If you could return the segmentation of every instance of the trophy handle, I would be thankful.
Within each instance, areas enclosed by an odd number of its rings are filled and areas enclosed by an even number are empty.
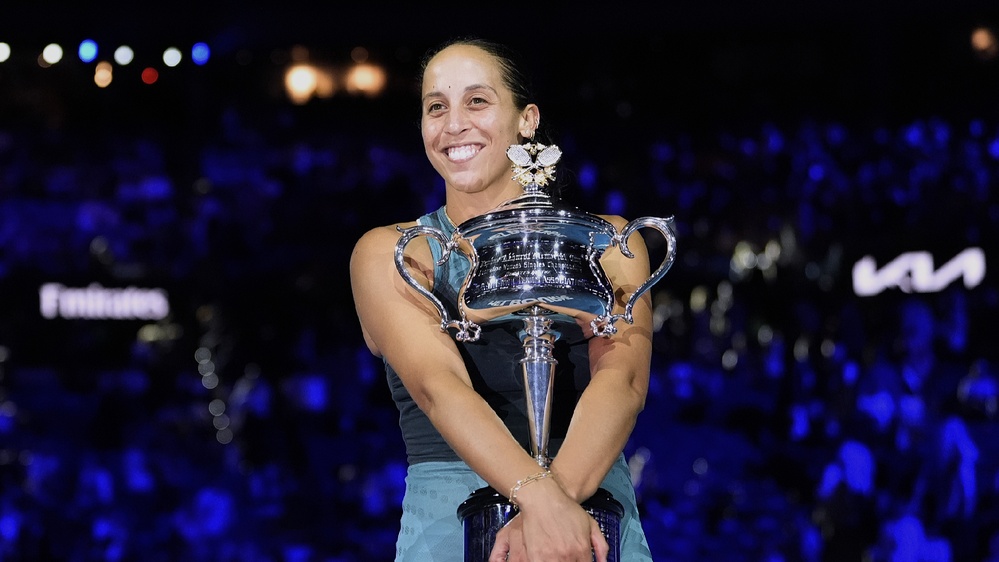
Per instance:
[[[440,328],[442,332],[446,332],[448,328],[455,328],[457,332],[454,337],[459,341],[475,342],[479,337],[482,327],[465,318],[464,311],[460,309],[461,320],[451,320],[442,302],[412,276],[405,264],[404,257],[404,249],[415,238],[421,236],[433,237],[440,243],[443,249],[442,257],[435,263],[438,267],[447,262],[457,245],[455,241],[445,235],[441,230],[431,226],[419,225],[409,228],[396,227],[401,234],[394,253],[395,263],[398,271],[405,281],[409,285],[435,306],[441,319]]]
[[[676,237],[673,227],[673,216],[667,218],[649,217],[643,217],[637,218],[627,223],[623,229],[613,237],[611,244],[617,244],[622,254],[629,258],[633,258],[634,254],[628,249],[627,240],[631,234],[644,227],[652,228],[660,232],[666,240],[667,250],[664,260],[648,279],[637,288],[626,303],[624,314],[598,316],[591,321],[591,328],[594,334],[603,337],[608,337],[618,332],[614,324],[617,320],[623,319],[629,324],[633,323],[632,309],[637,300],[665,275],[674,262],[676,254]]]

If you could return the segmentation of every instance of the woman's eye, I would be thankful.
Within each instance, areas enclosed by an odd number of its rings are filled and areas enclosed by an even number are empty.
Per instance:
[[[427,108],[427,112],[429,113],[433,113],[441,110],[445,107],[442,103],[437,102],[430,104]]]

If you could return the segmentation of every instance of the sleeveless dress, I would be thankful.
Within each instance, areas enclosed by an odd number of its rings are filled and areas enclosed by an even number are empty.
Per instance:
[[[393,399],[400,413],[400,426],[407,453],[408,466],[400,529],[396,545],[396,562],[462,562],[464,535],[456,509],[473,492],[489,485],[458,457],[413,400],[392,367],[386,362],[386,374]],[[465,361],[474,387],[486,400],[526,450],[530,450],[526,399],[518,359],[524,354],[516,322],[498,322],[484,325],[478,342],[455,342]],[[554,379],[554,394],[550,411],[552,416],[548,452],[554,458],[564,437],[576,403],[589,380],[588,345],[575,323],[566,323],[556,344],[555,357],[558,363]],[[652,561],[639,517],[634,490],[625,458],[621,455],[600,486],[609,491],[626,509],[621,525],[621,560],[629,562]],[[435,268],[434,295],[441,300],[451,318],[458,318],[458,292],[468,272],[469,263],[459,252],[452,252],[447,262]],[[432,226],[449,235],[456,229],[441,208],[418,219],[419,224]],[[427,237],[435,262],[439,262],[443,250],[436,240]]]

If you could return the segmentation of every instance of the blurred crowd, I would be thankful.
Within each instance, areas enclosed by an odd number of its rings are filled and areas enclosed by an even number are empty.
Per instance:
[[[414,218],[442,204],[443,189],[424,157],[417,132],[348,131],[310,121],[291,110],[252,115],[231,106],[201,136],[162,135],[123,128],[0,129],[0,560],[134,561],[138,560],[332,562],[389,560],[393,553],[406,463],[381,364],[363,346],[352,306],[346,266],[353,242],[367,227]],[[959,278],[938,293],[916,293],[893,287],[869,298],[854,295],[850,267],[865,255],[883,264],[906,251],[933,251],[938,267],[966,247],[981,247],[992,261],[999,232],[999,123],[926,117],[892,125],[810,120],[698,132],[643,130],[625,146],[581,128],[561,130],[565,200],[592,212],[676,217],[680,257],[653,293],[657,327],[650,396],[626,451],[656,560],[749,561],[999,561],[999,383],[993,326],[999,299],[995,282],[966,287]],[[53,281],[69,286],[162,287],[170,294],[171,314],[158,322],[44,319],[38,314],[38,286]],[[654,260],[662,245],[652,234],[648,241]]]

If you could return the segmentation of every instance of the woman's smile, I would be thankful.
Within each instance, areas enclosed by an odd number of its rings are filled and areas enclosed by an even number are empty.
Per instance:
[[[467,161],[474,157],[483,147],[479,144],[465,144],[449,147],[445,151],[448,159],[455,163],[462,163]]]

